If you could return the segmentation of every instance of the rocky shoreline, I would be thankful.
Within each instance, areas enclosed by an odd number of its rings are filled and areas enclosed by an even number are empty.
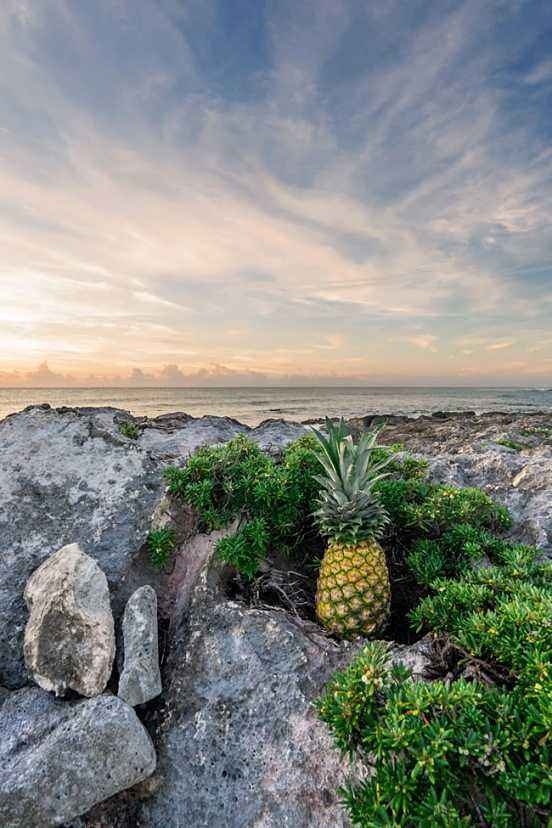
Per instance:
[[[54,786],[63,775],[62,758],[70,748],[69,733],[88,728],[83,701],[54,701],[47,691],[36,688],[23,658],[23,641],[28,615],[24,600],[25,585],[40,565],[65,545],[77,543],[106,575],[120,651],[123,632],[122,618],[129,600],[142,586],[154,589],[158,599],[162,695],[137,707],[138,717],[152,738],[157,757],[156,771],[127,791],[129,777],[112,772],[125,766],[123,721],[132,724],[133,709],[116,695],[123,663],[116,663],[106,691],[94,698],[115,722],[121,751],[107,750],[101,737],[89,740],[91,763],[73,756],[78,772],[67,780],[63,810],[52,801],[51,823],[76,828],[139,826],[254,826],[331,827],[349,824],[334,792],[346,777],[348,767],[332,747],[325,728],[313,715],[312,702],[336,668],[349,661],[357,645],[336,642],[323,635],[318,627],[281,611],[247,607],[227,595],[224,568],[213,556],[214,538],[196,534],[189,515],[166,499],[163,470],[167,464],[182,465],[199,445],[225,442],[241,432],[272,453],[306,432],[307,425],[269,419],[253,429],[229,418],[169,414],[148,420],[114,408],[53,409],[47,405],[31,407],[0,421],[0,687],[0,718],[8,737],[0,749],[0,768],[6,779],[22,738],[28,760],[11,783],[24,799],[25,785]],[[388,416],[384,439],[428,458],[432,480],[481,488],[511,510],[516,539],[536,545],[552,557],[552,414],[448,414],[413,418]],[[168,513],[178,529],[174,565],[166,574],[153,571],[145,549],[148,532],[166,521]],[[96,761],[103,761],[107,780],[97,800],[83,799],[78,785]],[[0,786],[0,822],[8,827],[43,825],[30,811],[16,816],[5,789]],[[421,673],[428,658],[423,640],[409,647],[396,645],[393,656]],[[351,430],[360,432],[383,418],[369,416],[350,420]],[[83,816],[82,802],[107,800]]]

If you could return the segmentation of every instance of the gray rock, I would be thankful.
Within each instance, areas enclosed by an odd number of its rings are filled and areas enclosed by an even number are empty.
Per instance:
[[[183,574],[179,585],[191,599],[187,606],[177,601],[182,613],[172,642],[164,716],[156,736],[159,753],[159,774],[165,779],[160,791],[140,805],[138,824],[160,828],[176,828],[185,824],[191,828],[238,828],[242,826],[336,828],[348,824],[335,792],[348,773],[347,763],[334,748],[326,727],[318,720],[312,704],[333,671],[351,658],[356,647],[346,643],[339,645],[323,636],[317,626],[292,619],[282,612],[250,609],[225,598],[219,589],[225,575],[219,563],[207,562],[194,585],[194,567],[188,580]]]
[[[483,489],[494,499],[509,507],[514,523],[511,535],[514,539],[541,547],[544,557],[552,557],[552,414],[506,414],[494,413],[476,416],[449,414],[438,420],[432,417],[409,418],[403,417],[390,417],[383,436],[387,443],[403,442],[408,450],[429,458],[431,476],[434,480],[464,487],[471,486]],[[499,445],[496,441],[506,437],[524,448],[517,451]],[[352,421],[357,429],[369,426],[371,417]]]
[[[96,562],[82,551],[77,544],[70,544],[52,555],[35,571],[27,583],[24,595],[30,614],[26,627],[24,647],[25,661],[35,680],[43,688],[62,696],[68,688],[89,697],[103,693],[111,673],[115,652],[114,620],[111,610],[107,579]]]
[[[5,828],[45,828],[68,821],[86,812],[95,804],[141,781],[153,773],[156,763],[152,741],[132,709],[117,697],[105,695],[77,703],[61,702],[36,687],[13,692],[0,709],[0,824]]]
[[[254,430],[224,417],[192,418],[184,414],[168,415],[151,420],[133,417],[126,412],[112,408],[53,409],[46,405],[31,407],[0,422],[0,671],[0,683],[14,689],[27,681],[23,660],[23,632],[26,620],[23,592],[28,576],[51,554],[67,543],[77,542],[85,552],[96,560],[108,578],[115,617],[119,619],[128,598],[137,587],[153,579],[146,555],[140,554],[150,527],[151,517],[164,494],[163,469],[169,463],[182,464],[199,445],[222,442],[240,433],[247,433],[251,438],[282,446],[295,436],[300,427],[271,423]],[[118,425],[124,420],[136,423],[140,429],[140,438],[131,441],[120,434]]]
[[[124,667],[119,681],[118,696],[132,706],[142,704],[158,696],[162,691],[162,687],[159,666],[157,613],[157,596],[151,586],[145,585],[134,592],[127,603],[123,618],[124,658]]]

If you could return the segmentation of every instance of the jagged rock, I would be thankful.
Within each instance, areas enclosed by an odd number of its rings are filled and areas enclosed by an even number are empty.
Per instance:
[[[187,528],[178,520],[178,545],[173,569],[162,578],[159,605],[172,619],[164,678],[166,705],[149,712],[160,754],[159,772],[147,793],[128,792],[96,807],[92,816],[78,818],[78,827],[138,825],[148,828],[204,827],[261,828],[340,828],[348,823],[334,793],[350,771],[311,706],[332,673],[352,659],[356,645],[331,643],[318,629],[276,610],[251,609],[230,599],[224,590],[225,570],[211,560],[215,540],[201,535],[182,547]],[[118,605],[154,573],[136,568],[137,555],[162,497],[161,470],[167,462],[184,463],[187,455],[201,442],[220,442],[241,432],[267,447],[280,448],[299,433],[273,420],[253,430],[225,418],[191,418],[181,415],[141,421],[138,441],[122,440],[116,426],[124,412],[34,409],[0,423],[0,498],[8,507],[0,516],[4,545],[0,549],[0,671],[0,685],[15,675],[5,667],[17,665],[17,638],[9,650],[10,622],[20,623],[19,597],[27,574],[58,544],[58,533],[79,539],[107,573]],[[533,424],[546,427],[546,418],[506,415],[443,417],[412,419],[390,417],[384,440],[404,442],[409,449],[430,457],[431,477],[461,485],[478,485],[513,510],[517,537],[541,543],[545,551],[552,551],[552,445],[549,439],[527,438],[527,448],[519,452],[504,450],[495,440]],[[391,657],[411,667],[420,679],[428,659],[428,641],[408,647],[393,647]],[[95,489],[80,500],[78,485],[91,473]],[[47,473],[53,474],[57,486],[49,489]],[[115,473],[124,477],[120,488]]]
[[[284,613],[250,609],[216,595],[204,572],[193,593],[192,601],[179,624],[173,642],[164,720],[156,737],[159,754],[159,771],[165,780],[161,790],[139,806],[139,824],[160,828],[176,828],[184,823],[191,828],[243,828],[252,826],[338,828],[348,824],[335,790],[345,780],[348,770],[347,762],[338,753],[325,726],[318,720],[312,703],[333,671],[352,657],[353,645],[337,645],[322,636],[315,626],[294,621]]]
[[[226,571],[213,554],[218,535],[195,537],[179,551],[176,562],[177,579],[176,622],[171,644],[164,714],[156,735],[159,757],[158,771],[165,781],[158,792],[135,806],[131,819],[149,828],[176,828],[184,823],[190,828],[239,828],[292,826],[296,828],[339,828],[350,825],[335,793],[353,771],[335,748],[327,728],[318,720],[313,703],[334,671],[350,662],[361,643],[336,642],[327,638],[317,626],[279,611],[248,608],[224,596]],[[429,660],[429,642],[422,641],[413,646],[392,648],[392,659],[409,666],[419,678]],[[188,568],[179,568],[178,560],[195,562]]]
[[[33,408],[0,422],[0,608],[0,682],[13,689],[27,681],[23,660],[23,632],[27,616],[23,598],[25,583],[32,572],[51,554],[67,543],[75,542],[101,566],[112,589],[115,610],[121,612],[126,596],[123,582],[132,566],[132,559],[146,539],[151,514],[163,491],[162,466],[130,441],[123,440],[117,432],[114,410],[56,410],[48,408]]]
[[[479,415],[447,414],[438,419],[431,417],[410,418],[389,416],[384,434],[387,443],[400,442],[409,450],[429,458],[430,474],[433,480],[463,487],[469,486],[483,489],[494,499],[508,507],[514,520],[512,535],[514,539],[541,547],[545,557],[552,557],[552,413],[521,414],[488,413]],[[373,418],[353,419],[352,424],[357,431],[370,426]],[[505,438],[512,440],[522,448],[517,451],[500,445],[497,441]]]
[[[85,813],[95,804],[141,781],[153,773],[156,763],[155,753],[151,739],[131,708],[117,697],[106,695],[75,703],[57,701],[49,694],[37,688],[28,688],[10,694],[0,709],[0,825],[4,828],[45,828],[65,822]]]
[[[126,412],[113,408],[53,408],[43,405],[31,407],[0,421],[0,682],[12,689],[23,685],[27,679],[23,661],[23,633],[26,620],[23,592],[28,577],[47,557],[65,544],[77,542],[85,552],[97,561],[108,578],[115,617],[119,618],[129,597],[136,588],[146,583],[161,583],[161,576],[155,582],[146,554],[140,553],[150,528],[151,517],[164,494],[163,470],[168,463],[182,464],[200,444],[224,442],[239,433],[281,447],[302,430],[301,426],[270,422],[254,430],[225,417],[194,418],[181,414],[152,419],[134,418]],[[139,424],[140,434],[137,440],[126,439],[118,430],[122,420]]]
[[[162,691],[158,650],[157,599],[156,593],[151,586],[145,585],[134,592],[127,603],[123,617],[124,659],[124,667],[119,681],[118,696],[132,706],[142,704],[158,696]]]
[[[26,627],[24,647],[25,661],[35,680],[43,688],[62,696],[68,688],[85,696],[92,697],[103,692],[111,673],[115,652],[114,624],[107,580],[97,563],[82,551],[77,544],[70,544],[52,555],[35,571],[27,583],[24,595],[30,614]]]

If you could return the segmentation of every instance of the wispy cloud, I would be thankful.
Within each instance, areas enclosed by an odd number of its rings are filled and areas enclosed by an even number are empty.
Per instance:
[[[523,10],[515,3],[482,5],[474,0],[407,6],[400,2],[361,4],[346,0],[256,5],[247,20],[234,13],[229,27],[225,5],[120,0],[98,4],[9,0],[0,18],[0,240],[2,244],[0,323],[0,384],[49,358],[63,377],[126,377],[133,369],[169,383],[218,374],[209,366],[224,365],[226,378],[248,366],[264,377],[355,375],[365,382],[385,371],[403,382],[420,376],[453,379],[474,370],[519,381],[535,366],[524,359],[538,336],[544,343],[552,314],[552,128],[545,105],[552,83],[549,56],[538,46],[550,21],[535,3]],[[551,342],[539,354],[543,374],[552,351]]]

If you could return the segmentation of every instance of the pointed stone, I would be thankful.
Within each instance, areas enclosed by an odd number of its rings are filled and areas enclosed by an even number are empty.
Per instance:
[[[124,657],[124,666],[120,677],[118,695],[131,706],[142,704],[158,696],[162,691],[158,652],[157,599],[156,593],[151,586],[145,585],[134,592],[127,603],[123,619]]]

